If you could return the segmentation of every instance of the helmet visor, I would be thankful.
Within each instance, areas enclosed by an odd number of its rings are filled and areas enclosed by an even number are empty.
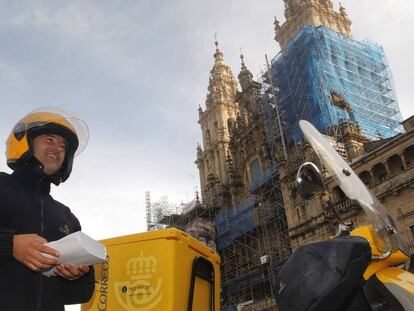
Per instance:
[[[62,126],[68,129],[74,133],[77,137],[79,144],[74,154],[76,156],[85,150],[88,143],[89,137],[89,132],[87,124],[77,115],[64,109],[56,107],[42,107],[32,111],[26,115],[23,119],[26,122],[17,124],[14,130],[16,132],[21,132],[38,127],[41,127],[51,123],[54,123]]]

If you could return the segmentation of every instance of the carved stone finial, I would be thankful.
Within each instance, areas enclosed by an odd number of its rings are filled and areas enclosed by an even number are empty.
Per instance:
[[[197,153],[197,155],[200,156],[202,155],[202,151],[200,143],[197,143],[197,149],[196,147]]]
[[[345,9],[342,5],[340,1],[339,6],[340,6],[339,9],[341,15],[345,17],[347,17],[347,14]]]
[[[241,64],[241,68],[243,69],[247,69],[246,68],[244,61],[244,54],[243,56],[242,52],[240,48],[241,55],[240,53]]]
[[[241,61],[241,70],[238,76],[239,80],[242,90],[243,90],[249,87],[253,80],[253,76],[249,70],[247,68],[244,62],[244,55],[241,53],[240,57]]]
[[[215,32],[214,36],[215,42],[214,43],[216,47],[216,51],[219,51],[219,44],[217,38],[217,32]]]
[[[214,57],[216,61],[216,62],[222,60],[223,60],[223,55],[219,47],[219,44],[217,38],[217,33],[215,33],[215,41],[214,43],[216,47],[216,51],[214,55]]]
[[[275,15],[274,20],[274,24],[273,22],[275,29],[276,30],[280,29],[280,23]]]
[[[200,205],[201,204],[199,194],[199,192],[200,191],[196,190],[196,196],[195,201],[197,205]]]

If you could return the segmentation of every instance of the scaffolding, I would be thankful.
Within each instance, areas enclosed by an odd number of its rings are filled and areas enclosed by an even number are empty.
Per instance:
[[[151,231],[173,227],[183,231],[202,242],[212,249],[216,250],[214,226],[213,221],[214,219],[213,210],[205,206],[200,203],[197,194],[195,199],[187,203],[182,203],[179,205],[170,204],[167,197],[162,197],[158,202],[151,205],[148,192],[146,198],[147,206],[150,205],[149,213],[150,217],[147,216],[147,223],[150,222],[147,231]]]
[[[173,217],[175,215],[180,215],[180,206],[170,203],[167,196],[162,196],[161,199],[154,203],[151,203],[151,198],[150,193],[148,190],[145,194],[146,199],[146,215],[147,231],[154,231],[164,229],[169,226],[164,221],[165,218]]]
[[[220,210],[215,218],[217,248],[222,258],[222,285],[225,310],[230,310],[243,303],[250,301],[252,302],[242,310],[254,309],[261,305],[260,310],[274,310],[275,306],[274,293],[275,286],[274,281],[279,270],[291,253],[285,211],[279,182],[278,170],[272,166],[257,179],[249,182],[249,188],[253,194],[240,203],[233,207]]]
[[[276,288],[275,280],[278,273],[292,252],[290,242],[288,226],[281,188],[281,182],[279,174],[279,165],[289,160],[286,144],[286,129],[281,119],[282,110],[277,95],[277,89],[271,74],[270,67],[266,55],[266,69],[260,72],[259,80],[261,84],[261,95],[262,113],[265,121],[267,140],[270,150],[270,165],[267,171],[263,172],[260,182],[251,182],[249,185],[250,192],[256,194],[260,200],[259,205],[259,209],[265,247],[269,262],[270,285],[271,285],[273,295]]]
[[[321,131],[332,136],[337,136],[327,130],[335,131],[336,126],[346,121],[356,122],[360,125],[362,132],[367,138],[376,139],[394,136],[402,131],[401,124],[401,117],[394,88],[392,75],[382,47],[367,41],[360,42],[323,26],[317,26],[309,25],[301,30],[290,42],[286,50],[278,54],[271,62],[271,72],[281,109],[287,141],[292,144],[301,140],[301,133],[298,126],[298,120],[303,119],[309,120]],[[341,96],[348,105],[337,104],[332,98]]]
[[[150,191],[146,191],[145,193],[145,197],[146,215],[146,223],[147,231],[150,231],[152,226],[152,221],[151,204],[151,198]]]
[[[275,293],[276,286],[275,281],[277,273],[290,255],[291,250],[286,217],[281,190],[278,165],[287,159],[282,126],[279,116],[279,108],[270,76],[266,74],[270,70],[264,69],[260,75],[259,94],[260,112],[263,123],[268,152],[267,168],[251,179],[247,187],[249,193],[242,202],[230,207],[219,210],[215,217],[216,237],[217,249],[221,255],[222,261],[221,271],[222,275],[222,310],[235,310],[243,305],[243,310],[276,310]],[[245,133],[240,135],[250,136],[248,127]]]

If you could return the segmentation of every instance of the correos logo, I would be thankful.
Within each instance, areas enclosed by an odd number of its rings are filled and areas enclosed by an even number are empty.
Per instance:
[[[99,292],[99,297],[97,307],[99,311],[106,311],[107,309],[108,289],[109,269],[109,256],[106,257],[107,261],[102,264],[101,276]]]
[[[148,311],[153,310],[160,302],[162,298],[162,291],[161,291],[163,280],[162,278],[155,279],[154,276],[157,270],[157,261],[155,257],[151,256],[145,256],[142,250],[139,257],[133,257],[129,259],[126,264],[126,273],[129,277],[129,280],[118,282],[115,283],[115,292],[118,303],[127,311]]]

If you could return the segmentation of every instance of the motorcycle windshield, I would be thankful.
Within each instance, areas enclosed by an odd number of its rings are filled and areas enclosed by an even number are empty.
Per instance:
[[[340,187],[349,199],[356,201],[359,203],[366,213],[370,222],[379,238],[385,243],[382,245],[375,245],[379,250],[383,252],[389,251],[394,252],[400,248],[399,238],[392,219],[388,214],[385,208],[374,195],[370,192],[366,186],[358,176],[347,163],[318,131],[312,124],[304,120],[300,120],[299,125],[306,139],[310,144],[317,155],[325,167],[327,167]]]

